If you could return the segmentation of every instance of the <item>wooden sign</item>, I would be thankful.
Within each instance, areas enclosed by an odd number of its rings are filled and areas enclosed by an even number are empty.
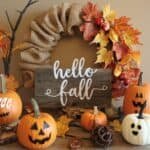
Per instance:
[[[84,57],[80,59],[74,59],[73,64],[72,62],[72,66],[73,67],[64,69],[60,68],[60,61],[56,61],[53,66],[54,67],[48,68],[43,68],[36,70],[35,75],[35,96],[39,103],[41,107],[58,108],[58,107],[73,106],[89,108],[94,106],[96,105],[100,107],[104,107],[110,105],[111,101],[111,70],[103,69],[84,68],[85,61]]]

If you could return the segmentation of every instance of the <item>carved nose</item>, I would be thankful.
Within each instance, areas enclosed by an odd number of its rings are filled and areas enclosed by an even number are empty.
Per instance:
[[[39,133],[39,135],[45,135],[43,130],[41,129]]]

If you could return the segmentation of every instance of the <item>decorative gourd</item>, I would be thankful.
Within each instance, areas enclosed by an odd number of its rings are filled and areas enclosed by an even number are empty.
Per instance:
[[[81,126],[87,130],[90,131],[94,128],[98,126],[99,125],[106,125],[107,123],[107,117],[103,112],[99,111],[98,110],[97,106],[94,106],[94,110],[93,112],[87,111],[86,112],[82,114],[80,122]]]
[[[0,125],[4,125],[12,123],[18,120],[21,115],[22,111],[22,102],[20,97],[15,91],[9,90],[6,89],[6,80],[4,75],[2,73],[0,76],[1,85],[0,102]]]
[[[147,105],[144,110],[144,113],[150,113],[150,84],[143,84],[142,81],[142,73],[141,73],[139,78],[138,85],[131,85],[126,91],[124,101],[123,107],[123,111],[125,115],[133,113],[138,113],[140,109],[140,106],[146,101],[147,101]]]
[[[145,145],[150,144],[150,138],[149,134],[150,124],[150,115],[148,114],[143,114],[143,111],[146,106],[146,101],[140,106],[141,108],[139,114],[130,114],[125,117],[122,123],[122,134],[125,140],[129,143],[136,145]]]
[[[17,134],[19,142],[25,147],[29,149],[40,149],[38,150],[44,149],[51,145],[55,142],[57,134],[57,130],[56,123],[53,117],[47,113],[44,113],[39,111],[39,107],[36,101],[37,100],[32,99],[32,104],[34,109],[34,113],[28,114],[23,117],[20,122],[17,129]]]

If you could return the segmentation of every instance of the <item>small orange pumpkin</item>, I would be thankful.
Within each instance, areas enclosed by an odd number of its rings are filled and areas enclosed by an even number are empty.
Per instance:
[[[18,120],[21,115],[22,111],[22,102],[20,96],[15,92],[11,90],[7,90],[6,87],[6,80],[5,76],[1,74],[0,77],[1,85],[0,102],[0,125],[3,125],[12,123]]]
[[[94,106],[94,110],[93,112],[87,111],[82,114],[80,122],[81,126],[87,130],[90,131],[94,128],[98,126],[99,125],[107,125],[107,117],[103,112],[99,111],[98,110],[97,106]]]
[[[47,113],[44,113],[39,111],[39,107],[36,101],[37,100],[32,99],[32,104],[34,109],[34,113],[28,114],[23,117],[20,122],[17,129],[17,136],[20,143],[21,144],[25,147],[29,149],[34,149],[38,150],[45,149],[54,143],[56,139],[57,133],[57,128],[56,123],[53,117]]]
[[[125,115],[133,113],[139,113],[141,107],[145,102],[145,100],[147,104],[144,110],[144,113],[150,113],[150,84],[143,84],[142,81],[142,74],[144,73],[141,73],[139,77],[138,84],[136,85],[132,85],[128,87],[125,93],[125,95],[123,107],[123,111]]]

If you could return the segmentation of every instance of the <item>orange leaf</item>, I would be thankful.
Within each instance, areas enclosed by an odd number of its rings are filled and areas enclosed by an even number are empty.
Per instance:
[[[8,39],[9,35],[3,31],[0,31],[0,58],[5,58],[8,52],[10,41],[10,40],[9,37]]]
[[[11,76],[10,74],[10,76],[6,78],[6,83],[7,89],[11,90],[15,90],[19,87],[19,83],[12,74]]]
[[[140,57],[141,59],[140,51],[132,51],[128,53],[120,62],[121,65],[125,65],[131,62],[132,61],[134,61],[138,66],[140,63]]]
[[[141,44],[139,40],[139,35],[142,33],[138,31],[140,30],[138,30],[132,27],[129,23],[130,18],[125,17],[127,16],[122,16],[124,17],[121,17],[117,19],[115,19],[114,24],[114,29],[117,33],[122,41],[125,42],[130,48],[133,45],[137,44]]]

